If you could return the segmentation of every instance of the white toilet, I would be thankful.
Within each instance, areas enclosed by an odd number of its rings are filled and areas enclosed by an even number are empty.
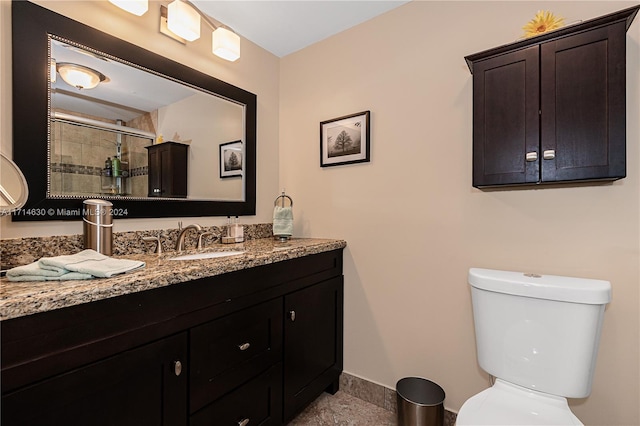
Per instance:
[[[475,327],[478,363],[480,367],[496,379],[493,386],[469,398],[462,406],[457,416],[456,426],[477,425],[583,425],[570,410],[566,398],[584,398],[590,394],[605,306],[611,299],[611,284],[606,281],[471,268],[469,272]]]

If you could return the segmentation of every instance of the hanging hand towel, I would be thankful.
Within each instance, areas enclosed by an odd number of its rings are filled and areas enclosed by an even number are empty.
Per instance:
[[[273,221],[273,232],[274,236],[291,236],[293,231],[293,212],[292,207],[285,207],[275,206],[274,210]]]

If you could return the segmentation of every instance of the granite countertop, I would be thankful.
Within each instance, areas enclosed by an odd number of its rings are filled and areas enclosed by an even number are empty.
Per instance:
[[[167,252],[159,256],[154,254],[138,254],[116,257],[145,261],[147,266],[143,269],[111,278],[98,278],[86,280],[31,282],[11,282],[5,277],[0,280],[0,320],[5,320],[137,292],[264,265],[342,248],[347,244],[344,240],[295,238],[285,242],[280,242],[270,238],[250,240],[235,244],[215,244],[198,252],[227,251],[245,251],[240,255],[209,259],[175,261],[168,258],[176,256],[176,252]],[[180,254],[190,254],[194,251],[185,251]]]

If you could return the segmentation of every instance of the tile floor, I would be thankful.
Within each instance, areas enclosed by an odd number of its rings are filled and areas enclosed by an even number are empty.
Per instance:
[[[338,391],[335,395],[324,393],[319,397],[293,420],[287,426],[397,426],[396,413],[384,409],[380,407],[362,400],[342,391]]]

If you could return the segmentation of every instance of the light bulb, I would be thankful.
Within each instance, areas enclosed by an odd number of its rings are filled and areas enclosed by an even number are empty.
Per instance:
[[[170,31],[188,41],[194,41],[200,37],[200,16],[196,10],[186,3],[180,0],[175,0],[167,6],[167,26]]]
[[[147,12],[148,8],[148,0],[109,0],[111,3],[124,10],[135,15],[140,16]]]
[[[95,70],[77,64],[67,63],[58,63],[57,66],[58,73],[61,75],[62,79],[70,85],[80,89],[90,89],[94,88],[102,81],[106,81],[106,76]]]
[[[212,34],[212,52],[218,56],[229,61],[236,61],[240,56],[240,37],[232,31],[222,27],[218,27]]]

